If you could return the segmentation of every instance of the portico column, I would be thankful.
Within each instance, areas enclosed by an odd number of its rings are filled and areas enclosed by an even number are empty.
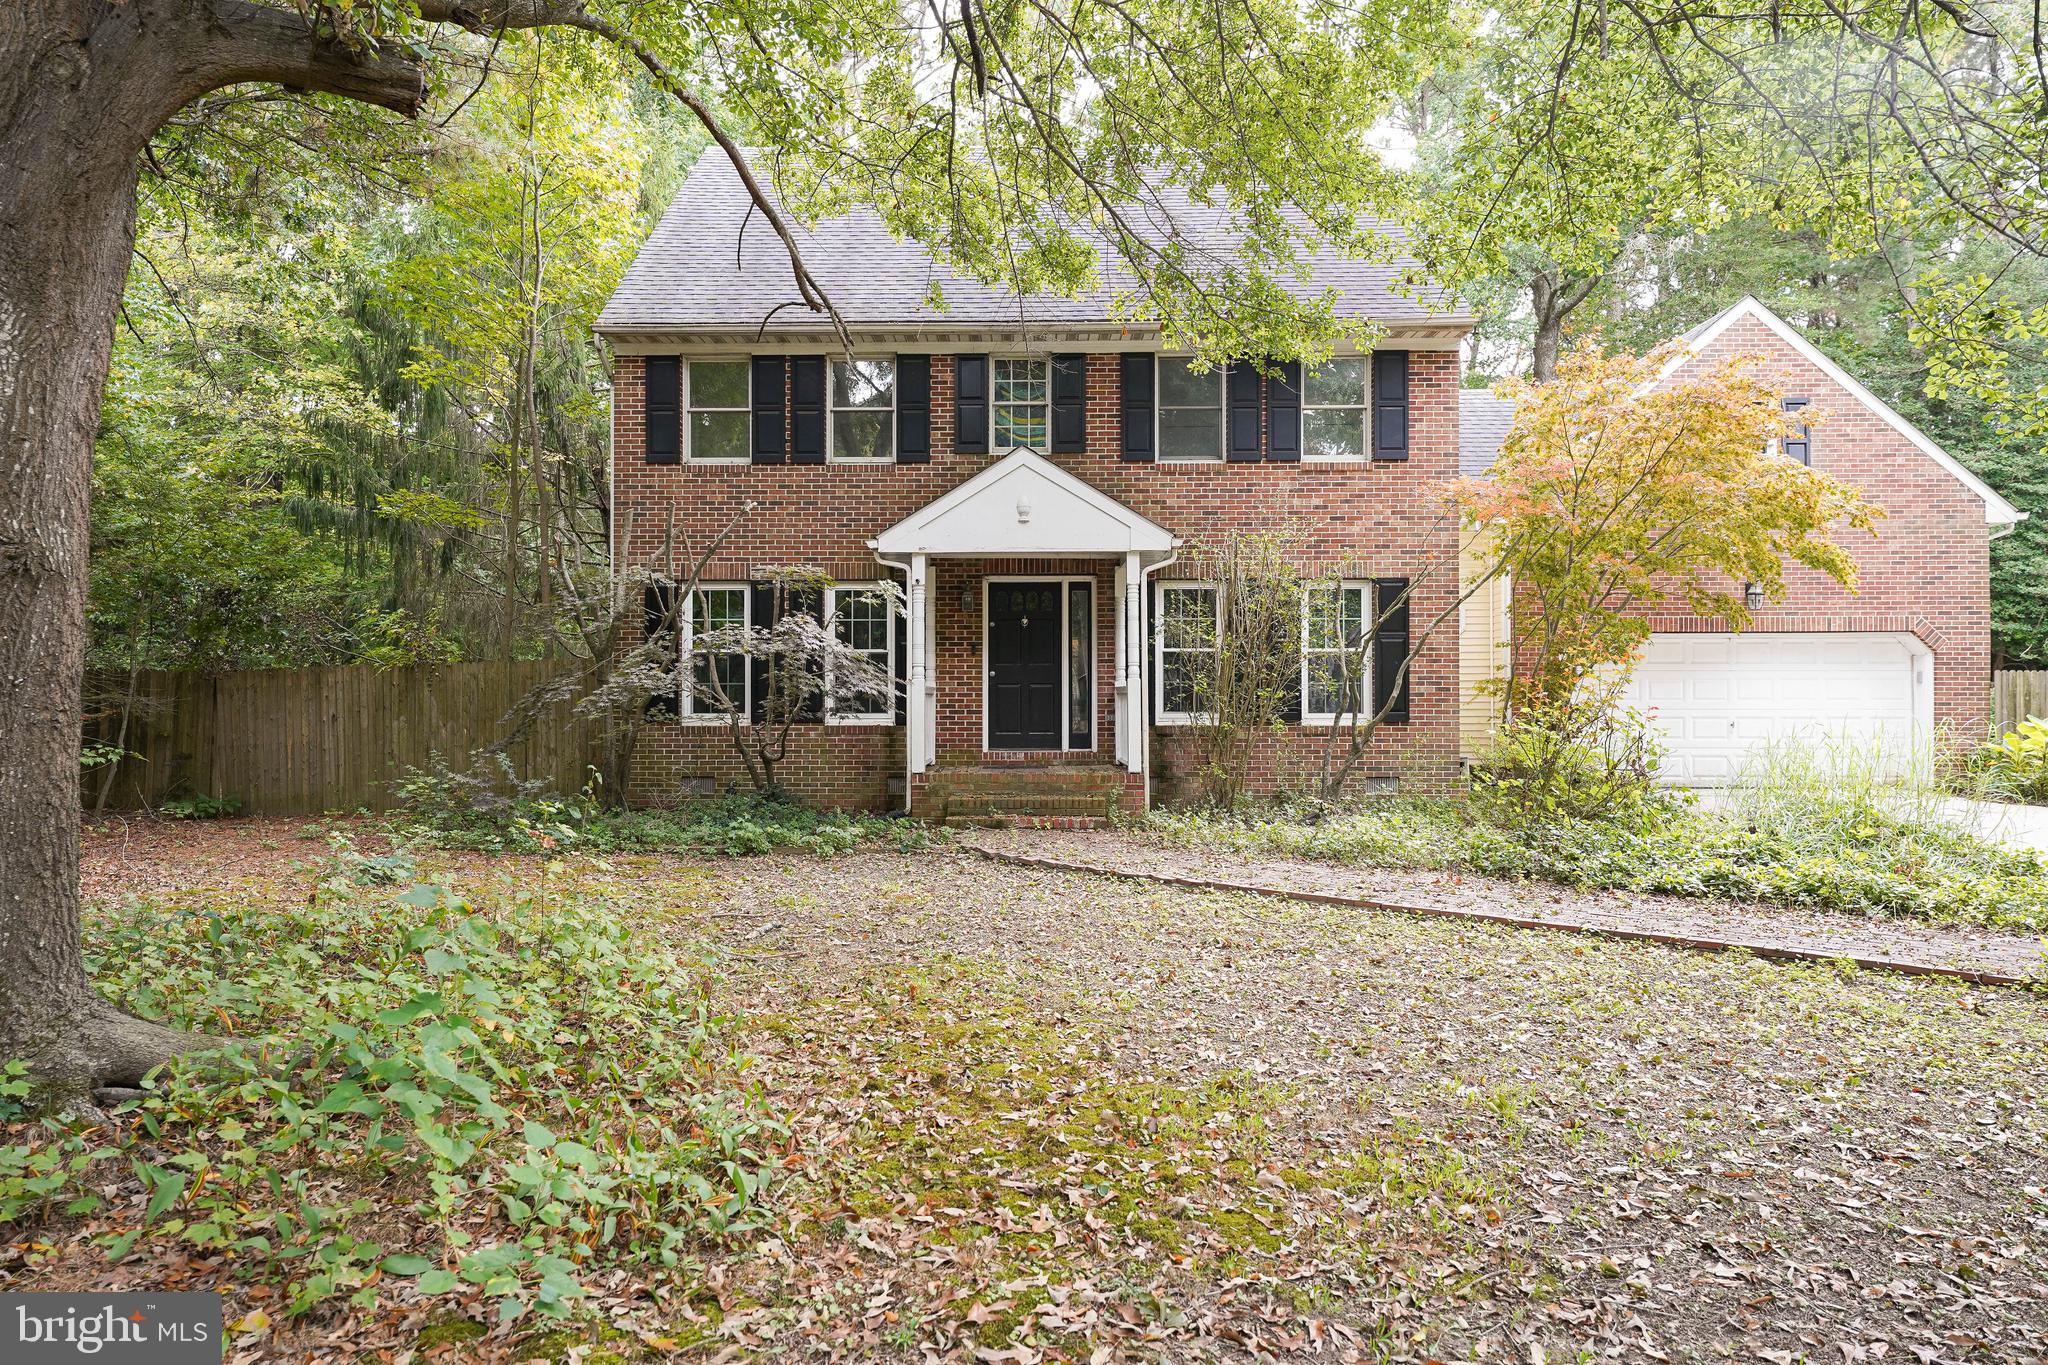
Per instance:
[[[928,725],[927,702],[928,557],[922,553],[911,556],[908,576],[906,610],[906,652],[909,668],[905,697],[907,780],[925,769],[925,733]]]
[[[1149,744],[1145,722],[1148,708],[1146,695],[1144,662],[1147,648],[1144,625],[1144,576],[1140,553],[1126,553],[1123,575],[1124,584],[1125,656],[1123,660],[1125,701],[1124,718],[1129,731],[1125,750],[1127,767],[1142,777],[1148,768]]]

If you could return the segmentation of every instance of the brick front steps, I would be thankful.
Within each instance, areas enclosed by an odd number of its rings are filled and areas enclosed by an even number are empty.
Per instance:
[[[1127,774],[1112,764],[1002,762],[990,764],[939,766],[920,785],[916,805],[918,813],[947,824],[1057,828],[1092,828],[1104,825],[1124,801]]]

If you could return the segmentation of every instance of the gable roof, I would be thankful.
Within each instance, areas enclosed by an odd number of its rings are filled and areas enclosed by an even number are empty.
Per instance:
[[[868,543],[877,555],[896,557],[917,554],[997,556],[1074,553],[1102,554],[1139,552],[1159,557],[1180,544],[1173,534],[1082,479],[1029,450],[1019,448],[900,520]]]
[[[2024,514],[1823,353],[1788,323],[1753,296],[1748,296],[1684,335],[1685,348],[1659,373],[1660,382],[1712,344],[1730,325],[1743,318],[1755,319],[1885,422],[1983,501],[1987,525],[2008,527],[2026,518]]]
[[[1511,400],[1499,397],[1488,390],[1465,388],[1459,390],[1459,472],[1462,477],[1481,477],[1490,470],[1512,425],[1515,406]]]
[[[754,206],[736,170],[719,148],[711,146],[700,157],[597,320],[596,331],[616,340],[646,334],[723,330],[777,336],[829,332],[827,322],[802,304],[792,284],[787,250]],[[1099,286],[1075,299],[1038,295],[1023,298],[944,268],[920,244],[895,238],[872,209],[859,208],[806,227],[790,224],[806,263],[856,335],[863,330],[1030,329],[1112,324],[1113,297],[1136,282],[1105,247]],[[1413,297],[1398,287],[1417,267],[1410,258],[1365,262],[1327,249],[1309,256],[1305,277],[1287,286],[1303,296],[1336,290],[1340,315],[1438,329],[1453,342],[1474,322],[1469,310],[1444,290]],[[1160,203],[1185,242],[1235,261],[1237,237],[1228,208],[1196,204],[1185,193],[1170,187],[1159,192]],[[763,171],[773,158],[749,153],[750,162]],[[937,285],[948,306],[936,309],[929,298]],[[1389,223],[1374,224],[1397,238],[1403,234]]]

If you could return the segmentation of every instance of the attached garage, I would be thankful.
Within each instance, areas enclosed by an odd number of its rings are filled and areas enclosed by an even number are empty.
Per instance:
[[[1768,745],[1795,742],[1842,747],[1860,754],[1882,751],[1892,765],[1902,768],[1925,752],[1932,732],[1932,657],[1925,644],[1910,634],[1863,632],[1754,632],[1737,635],[1714,633],[1654,633],[1629,686],[1629,703],[1644,712],[1665,740],[1664,781],[1697,788],[1726,785],[1755,751]]]

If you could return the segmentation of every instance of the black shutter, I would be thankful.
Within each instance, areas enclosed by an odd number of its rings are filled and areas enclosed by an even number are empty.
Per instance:
[[[794,356],[790,363],[791,385],[791,463],[803,465],[817,465],[825,463],[825,359],[820,356]]]
[[[985,355],[960,355],[955,358],[956,375],[955,452],[963,454],[988,454],[990,447],[990,377],[989,356]]]
[[[1409,452],[1409,354],[1404,349],[1372,352],[1372,459],[1384,461],[1407,460]]]
[[[759,632],[771,632],[776,620],[775,607],[776,583],[764,581],[755,581],[750,584],[749,602],[750,624]],[[758,724],[764,721],[769,667],[765,654],[758,650],[750,653],[747,662],[750,698],[750,719]]]
[[[1410,650],[1409,604],[1406,596],[1411,582],[1405,577],[1374,578],[1372,608],[1377,625],[1372,654],[1373,714],[1377,716],[1393,695],[1393,706],[1385,711],[1384,720],[1391,723],[1406,723],[1409,719],[1409,677],[1400,670]],[[1398,673],[1400,677],[1398,696],[1394,694],[1394,682]]]
[[[1086,380],[1087,356],[1079,354],[1064,354],[1051,357],[1050,374],[1050,448],[1053,453],[1084,454],[1087,444],[1086,419]]]
[[[660,634],[667,634],[673,648],[679,643],[678,622],[675,618],[678,596],[677,585],[656,579],[646,584],[643,590],[643,641],[650,641]],[[678,661],[672,660],[669,690],[649,695],[644,704],[644,714],[648,720],[673,720],[678,714],[678,696],[675,684]]]
[[[1302,452],[1301,429],[1301,394],[1302,368],[1298,361],[1279,362],[1273,374],[1267,376],[1265,383],[1268,433],[1266,459],[1277,462],[1299,462]]]
[[[1156,447],[1155,404],[1155,359],[1152,354],[1133,352],[1121,356],[1120,389],[1121,458],[1126,461],[1149,462],[1154,460]]]
[[[927,463],[930,459],[930,357],[926,355],[904,355],[896,358],[897,419],[896,424],[896,459],[898,463]]]
[[[752,462],[756,464],[782,464],[785,460],[788,441],[786,413],[787,363],[782,355],[752,357]]]
[[[645,461],[650,464],[670,465],[680,461],[679,360],[673,356],[651,356],[646,358],[644,379]]]
[[[1225,389],[1227,420],[1226,458],[1231,462],[1257,461],[1262,457],[1261,404],[1261,379],[1255,367],[1247,361],[1232,361],[1227,365]]]
[[[1801,425],[1799,437],[1788,437],[1784,443],[1784,452],[1790,458],[1810,467],[1812,450],[1810,425]],[[1810,400],[1802,397],[1788,397],[1783,400],[1783,409],[1787,414],[1798,413],[1810,406]]]

